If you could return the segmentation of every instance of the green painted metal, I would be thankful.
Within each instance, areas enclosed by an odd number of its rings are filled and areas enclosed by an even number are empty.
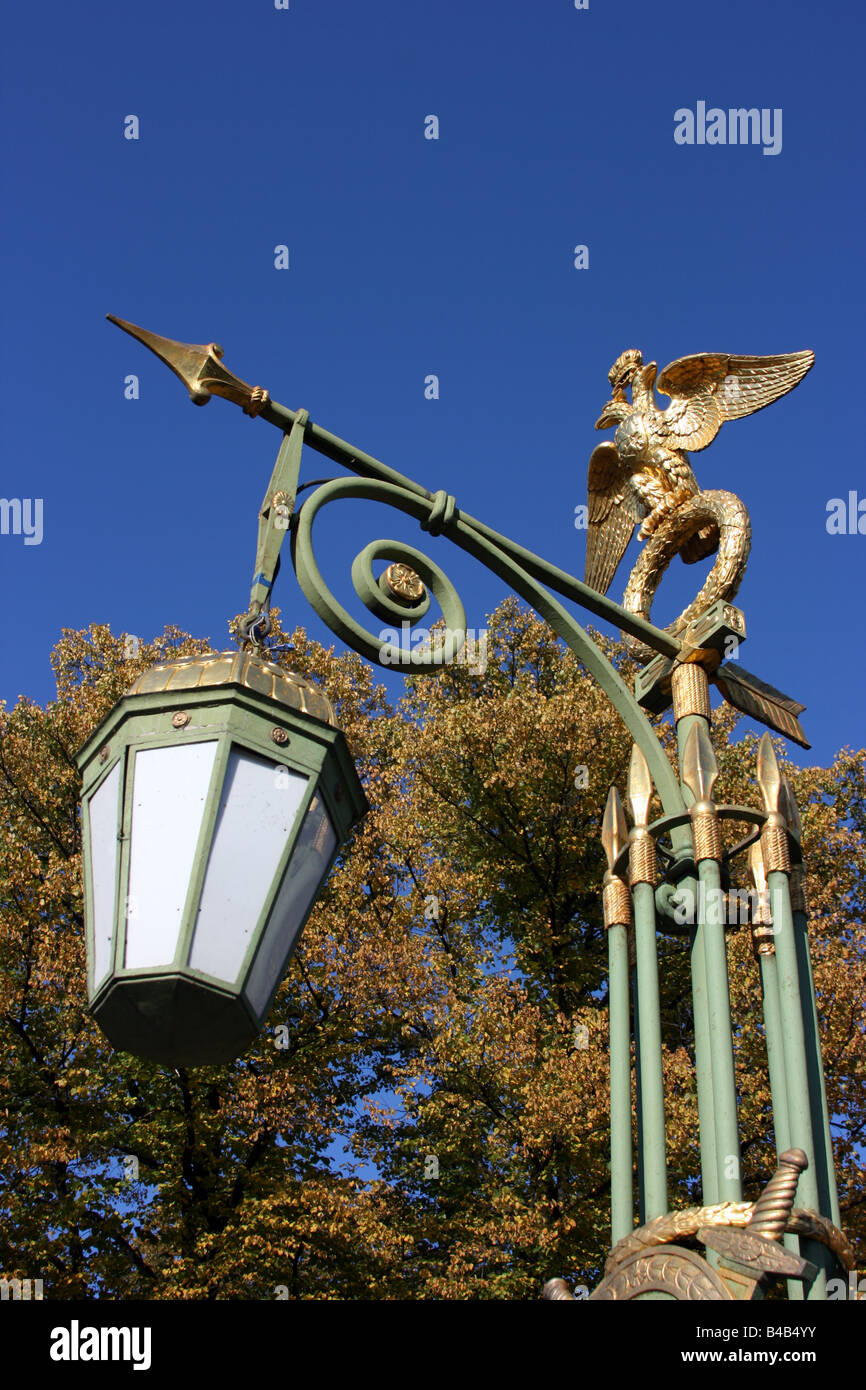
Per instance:
[[[320,486],[301,508],[293,541],[293,559],[299,583],[310,604],[329,628],[368,660],[397,669],[412,670],[440,664],[460,650],[465,632],[465,614],[454,589],[441,570],[420,552],[400,542],[390,543],[394,559],[411,565],[432,590],[443,609],[446,625],[457,639],[440,653],[414,653],[402,657],[392,644],[384,644],[380,635],[363,628],[334,596],[321,575],[313,550],[312,527],[322,507],[330,502],[352,498],[379,501],[415,517],[422,524],[431,520],[431,503],[408,489],[375,480],[339,479]],[[647,718],[617,671],[580,625],[544,587],[508,551],[521,549],[506,542],[501,548],[483,529],[454,509],[447,527],[448,538],[487,566],[539,612],[598,681],[647,759],[653,780],[665,810],[672,813],[684,807],[679,784]],[[536,557],[538,570],[546,568]]]
[[[698,1108],[700,1153],[702,1186],[702,1200],[705,1205],[714,1205],[719,1201],[718,1170],[714,1114],[713,1079],[710,1045],[709,1002],[707,984],[705,927],[698,922],[691,936],[690,957],[695,1038],[695,1066]],[[694,893],[694,879],[689,881],[689,891]]]
[[[704,939],[708,1004],[709,1050],[712,1067],[713,1102],[717,1176],[719,1200],[742,1201],[742,1186],[729,983],[724,923],[712,908],[721,901],[721,884],[719,866],[714,860],[704,860],[698,865],[700,893],[699,901],[706,905],[699,918]]]
[[[635,1084],[636,1150],[636,1163],[638,1214],[639,1223],[644,1224],[646,1217],[646,1202],[644,1172],[644,1140],[642,1123],[643,1105],[643,1097],[641,1079],[641,1052],[640,1019],[638,1000],[637,971],[635,966],[631,973],[631,991],[633,1006],[634,1064]]]
[[[634,1217],[630,1031],[628,935],[627,926],[613,924],[608,929],[609,973],[610,1104],[611,1162],[611,1243],[615,1243],[633,1229]]]
[[[291,411],[266,397],[260,416],[285,434],[261,513],[251,612],[257,612],[268,600],[285,534],[271,513],[274,491],[285,492],[289,512],[295,507],[302,443],[349,469],[357,477],[324,484],[302,507],[291,528],[294,565],[304,595],[330,629],[371,662],[407,671],[452,661],[465,641],[465,612],[453,586],[441,570],[414,547],[391,541],[376,541],[357,556],[351,572],[357,594],[375,615],[416,623],[429,604],[397,605],[381,591],[371,569],[374,558],[402,560],[415,569],[441,606],[449,634],[441,650],[407,653],[358,624],[327,588],[314,558],[311,527],[321,508],[332,501],[359,498],[381,502],[414,517],[432,536],[443,534],[503,579],[540,613],[598,682],[644,755],[660,799],[675,862],[687,874],[676,885],[696,898],[686,796],[639,703],[593,640],[553,595],[558,594],[646,643],[665,658],[678,657],[682,642],[456,508],[455,499],[442,492],[433,493],[309,420],[306,411]],[[761,958],[762,985],[777,1146],[790,1143],[806,1150],[810,1165],[800,1180],[801,1202],[839,1219],[805,919],[793,923],[786,875],[770,873],[778,958]],[[691,955],[695,1029],[695,1047],[704,1203],[741,1199],[735,1077],[724,923],[704,912],[692,934]],[[656,897],[651,884],[636,884],[633,892],[637,965],[633,982],[636,1065],[638,1194],[642,1222],[667,1212],[664,1107],[658,977]],[[609,932],[611,1057],[611,1168],[613,1240],[629,1232],[633,1218],[627,929],[614,925]],[[705,904],[720,888],[719,864],[707,859],[697,867]],[[685,739],[699,716],[688,716],[677,729],[681,771]],[[747,808],[720,808],[722,814],[739,811],[759,823],[764,818]],[[823,1297],[824,1268],[807,1296]],[[125,768],[134,755],[133,739],[122,753]],[[658,907],[664,930],[669,896]],[[148,739],[175,737],[150,728]],[[822,1250],[809,1256],[829,1269]],[[103,776],[91,774],[91,793]],[[190,887],[189,911],[196,900],[195,886]],[[326,757],[343,757],[332,748]]]
[[[640,883],[633,887],[637,972],[637,1012],[639,1019],[639,1038],[641,1089],[640,1125],[643,1153],[644,1220],[648,1221],[668,1211],[665,1139],[664,1089],[663,1078],[658,963],[654,890],[652,884]]]
[[[706,928],[700,921],[696,921],[691,937],[690,959],[695,1040],[695,1069],[698,1107],[699,1137],[703,1202],[710,1206],[720,1200],[719,1191],[712,1061],[710,1039],[710,1009],[707,977],[706,944]],[[698,714],[681,717],[676,726],[678,764],[681,775],[686,742],[692,728],[703,720]],[[697,900],[697,879],[689,874],[679,886],[693,904]],[[683,797],[687,805],[693,801],[691,792],[683,784]],[[691,853],[691,836],[689,832],[688,847]]]
[[[788,875],[780,870],[772,870],[767,876],[775,938],[779,994],[791,1144],[806,1152],[809,1167],[800,1175],[797,1191],[797,1205],[816,1211],[820,1210],[815,1144],[813,1135],[809,1067],[807,1061],[801,992],[800,966],[796,945]],[[808,1301],[825,1301],[827,1273],[834,1270],[834,1262],[824,1246],[812,1241],[802,1241],[803,1255],[818,1266],[819,1272],[805,1293]]]
[[[260,512],[255,568],[250,598],[251,605],[259,608],[264,605],[269,597],[278,566],[281,547],[288,529],[285,523],[288,519],[277,512],[272,504],[275,494],[284,493],[289,501],[288,511],[293,507],[297,491],[305,427],[308,417],[307,411],[299,411],[288,433],[284,436],[264,498]]]
[[[778,1156],[792,1147],[788,1107],[784,1054],[784,1037],[782,1026],[776,954],[759,955],[759,964],[762,993],[762,1006],[773,1114],[775,1144]]]
[[[809,1084],[810,1106],[821,1214],[829,1217],[837,1227],[842,1227],[833,1155],[825,1076],[822,1059],[817,1004],[808,935],[808,923],[805,913],[798,910],[792,912],[792,917],[797,955]]]
[[[762,992],[762,1009],[773,1115],[774,1136],[777,1158],[792,1146],[790,1136],[782,1027],[778,985],[776,953],[762,954],[758,957]],[[790,1301],[802,1301],[805,1295],[801,1280],[787,1280],[787,1290]],[[783,1243],[794,1255],[799,1254],[800,1247],[797,1235],[784,1234]]]

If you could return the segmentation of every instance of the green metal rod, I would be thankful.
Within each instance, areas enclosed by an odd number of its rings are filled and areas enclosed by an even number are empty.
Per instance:
[[[784,1047],[779,996],[776,958],[774,953],[759,955],[763,1015],[774,1126],[774,1136],[777,1158],[791,1147],[784,1055]],[[790,1279],[786,1282],[789,1301],[802,1301],[805,1295],[802,1281]],[[799,1237],[785,1233],[782,1244],[796,1255],[800,1253]]]
[[[712,1061],[710,1047],[709,1001],[707,984],[705,927],[697,920],[692,936],[690,957],[695,1038],[695,1065],[698,1107],[699,1135],[703,1201],[705,1205],[713,1205],[719,1202]],[[694,724],[701,724],[708,731],[710,722],[701,715],[691,714],[679,718],[676,723],[679,768],[681,775],[686,741]],[[697,903],[697,879],[689,876],[678,886],[692,903]],[[684,786],[684,798],[687,803],[694,801],[691,792]],[[691,851],[691,835],[688,846]]]
[[[644,1222],[668,1212],[664,1100],[656,921],[654,887],[648,883],[636,883],[633,888],[637,969],[637,1004],[640,1033],[639,1039],[641,1092],[640,1127],[643,1143],[643,1172],[645,1199]]]
[[[792,1147],[788,1107],[784,1052],[784,1045],[777,973],[777,964],[775,954],[761,954],[759,959],[762,994],[762,1005],[774,1125],[774,1140],[778,1156]]]
[[[780,1005],[791,1143],[806,1153],[809,1165],[800,1176],[797,1189],[797,1205],[819,1212],[819,1197],[812,1123],[809,1068],[807,1062],[801,996],[801,982],[791,907],[788,874],[776,868],[767,874],[775,937]],[[803,1241],[803,1254],[819,1267],[819,1271],[805,1295],[808,1301],[826,1301],[826,1273],[834,1268],[832,1258],[822,1244],[810,1241]]]
[[[704,937],[709,1013],[709,1047],[712,1069],[718,1197],[720,1201],[742,1201],[742,1191],[730,995],[723,913],[712,908],[722,902],[719,864],[715,860],[707,859],[699,864],[699,917]]]
[[[608,929],[609,967],[610,1108],[611,1156],[611,1245],[632,1231],[634,1218],[629,989],[628,930],[625,925],[611,925]]]
[[[719,1201],[714,1114],[712,1065],[710,1053],[709,1003],[707,990],[705,928],[699,922],[692,935],[690,956],[691,960],[692,992],[695,1038],[695,1065],[697,1090],[702,1191],[703,1205],[716,1205]],[[694,891],[695,880],[691,879],[686,884]]]
[[[795,943],[797,951],[809,1085],[812,1127],[816,1151],[816,1170],[821,1214],[830,1218],[837,1227],[841,1227],[841,1222],[824,1073],[815,990],[808,936],[808,924],[806,914],[798,910],[792,913]]]
[[[644,1139],[642,1118],[643,1110],[643,1090],[641,1080],[641,1041],[640,1018],[636,965],[631,971],[631,986],[633,1005],[633,1028],[635,1055],[635,1105],[634,1112],[637,1120],[636,1127],[637,1191],[638,1199],[638,1221],[642,1226],[646,1220]]]
[[[682,645],[679,639],[630,612],[570,575],[464,512],[454,514],[467,526],[502,550],[531,576],[595,614],[648,643],[657,651],[667,656],[677,656]],[[304,429],[305,444],[362,477],[392,483],[430,502],[434,495],[417,483],[309,420]],[[261,412],[261,418],[283,430],[290,428],[298,413],[271,401]]]

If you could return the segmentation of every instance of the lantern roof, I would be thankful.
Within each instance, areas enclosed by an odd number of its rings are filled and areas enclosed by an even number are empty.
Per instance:
[[[336,729],[340,727],[333,705],[318,687],[304,677],[248,652],[230,649],[182,657],[153,666],[141,674],[125,694],[132,695],[159,692],[179,692],[234,684],[244,686],[255,692],[327,723]]]

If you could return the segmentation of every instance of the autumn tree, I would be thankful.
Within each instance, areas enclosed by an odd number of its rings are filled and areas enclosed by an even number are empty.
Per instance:
[[[202,651],[209,645],[171,628],[135,653],[104,626],[64,633],[53,655],[58,698],[43,709],[23,697],[0,717],[0,1013],[5,1059],[0,1084],[0,1272],[44,1279],[47,1297],[242,1298],[533,1298],[553,1273],[591,1287],[598,1279],[609,1240],[606,944],[600,909],[600,821],[609,784],[624,790],[631,741],[600,691],[545,624],[509,600],[489,620],[486,669],[464,663],[408,679],[404,697],[392,707],[368,664],[273,624],[273,659],[319,681],[335,704],[372,806],[312,914],[261,1040],[230,1067],[166,1069],[113,1050],[86,1013],[76,750],[141,670],[165,657]],[[788,769],[803,815],[814,966],[844,1222],[851,1237],[862,1235],[864,837],[866,833],[866,754],[842,750],[831,768]],[[660,944],[671,1205],[700,1199],[692,1019],[686,938],[664,935]],[[747,927],[729,935],[729,950],[745,1184],[754,1197],[775,1162],[757,979]],[[721,768],[718,800],[757,804],[754,737],[734,741],[735,715],[718,710],[712,735]],[[632,670],[618,645],[599,639],[627,677]],[[659,731],[673,758],[673,732],[663,723]]]

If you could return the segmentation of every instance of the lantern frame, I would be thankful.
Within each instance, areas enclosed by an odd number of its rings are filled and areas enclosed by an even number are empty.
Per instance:
[[[232,1060],[261,1033],[304,926],[337,857],[367,806],[361,782],[329,701],[307,681],[248,653],[230,651],[174,660],[146,671],[97,727],[77,755],[84,782],[81,798],[89,1011],[115,1046],[168,1065],[205,1065]],[[233,750],[260,758],[307,780],[235,977],[230,980],[190,964],[197,923],[221,809],[228,795],[226,776]],[[216,742],[172,959],[153,966],[126,966],[127,944],[135,929],[128,896],[134,831],[133,804],[137,758],[146,751]],[[315,887],[284,950],[278,952],[279,967],[257,1003],[249,996],[261,950],[273,943],[268,933],[276,903],[310,813],[318,799],[335,838]],[[96,978],[97,951],[91,806],[94,798],[118,767],[113,904],[107,971]]]

